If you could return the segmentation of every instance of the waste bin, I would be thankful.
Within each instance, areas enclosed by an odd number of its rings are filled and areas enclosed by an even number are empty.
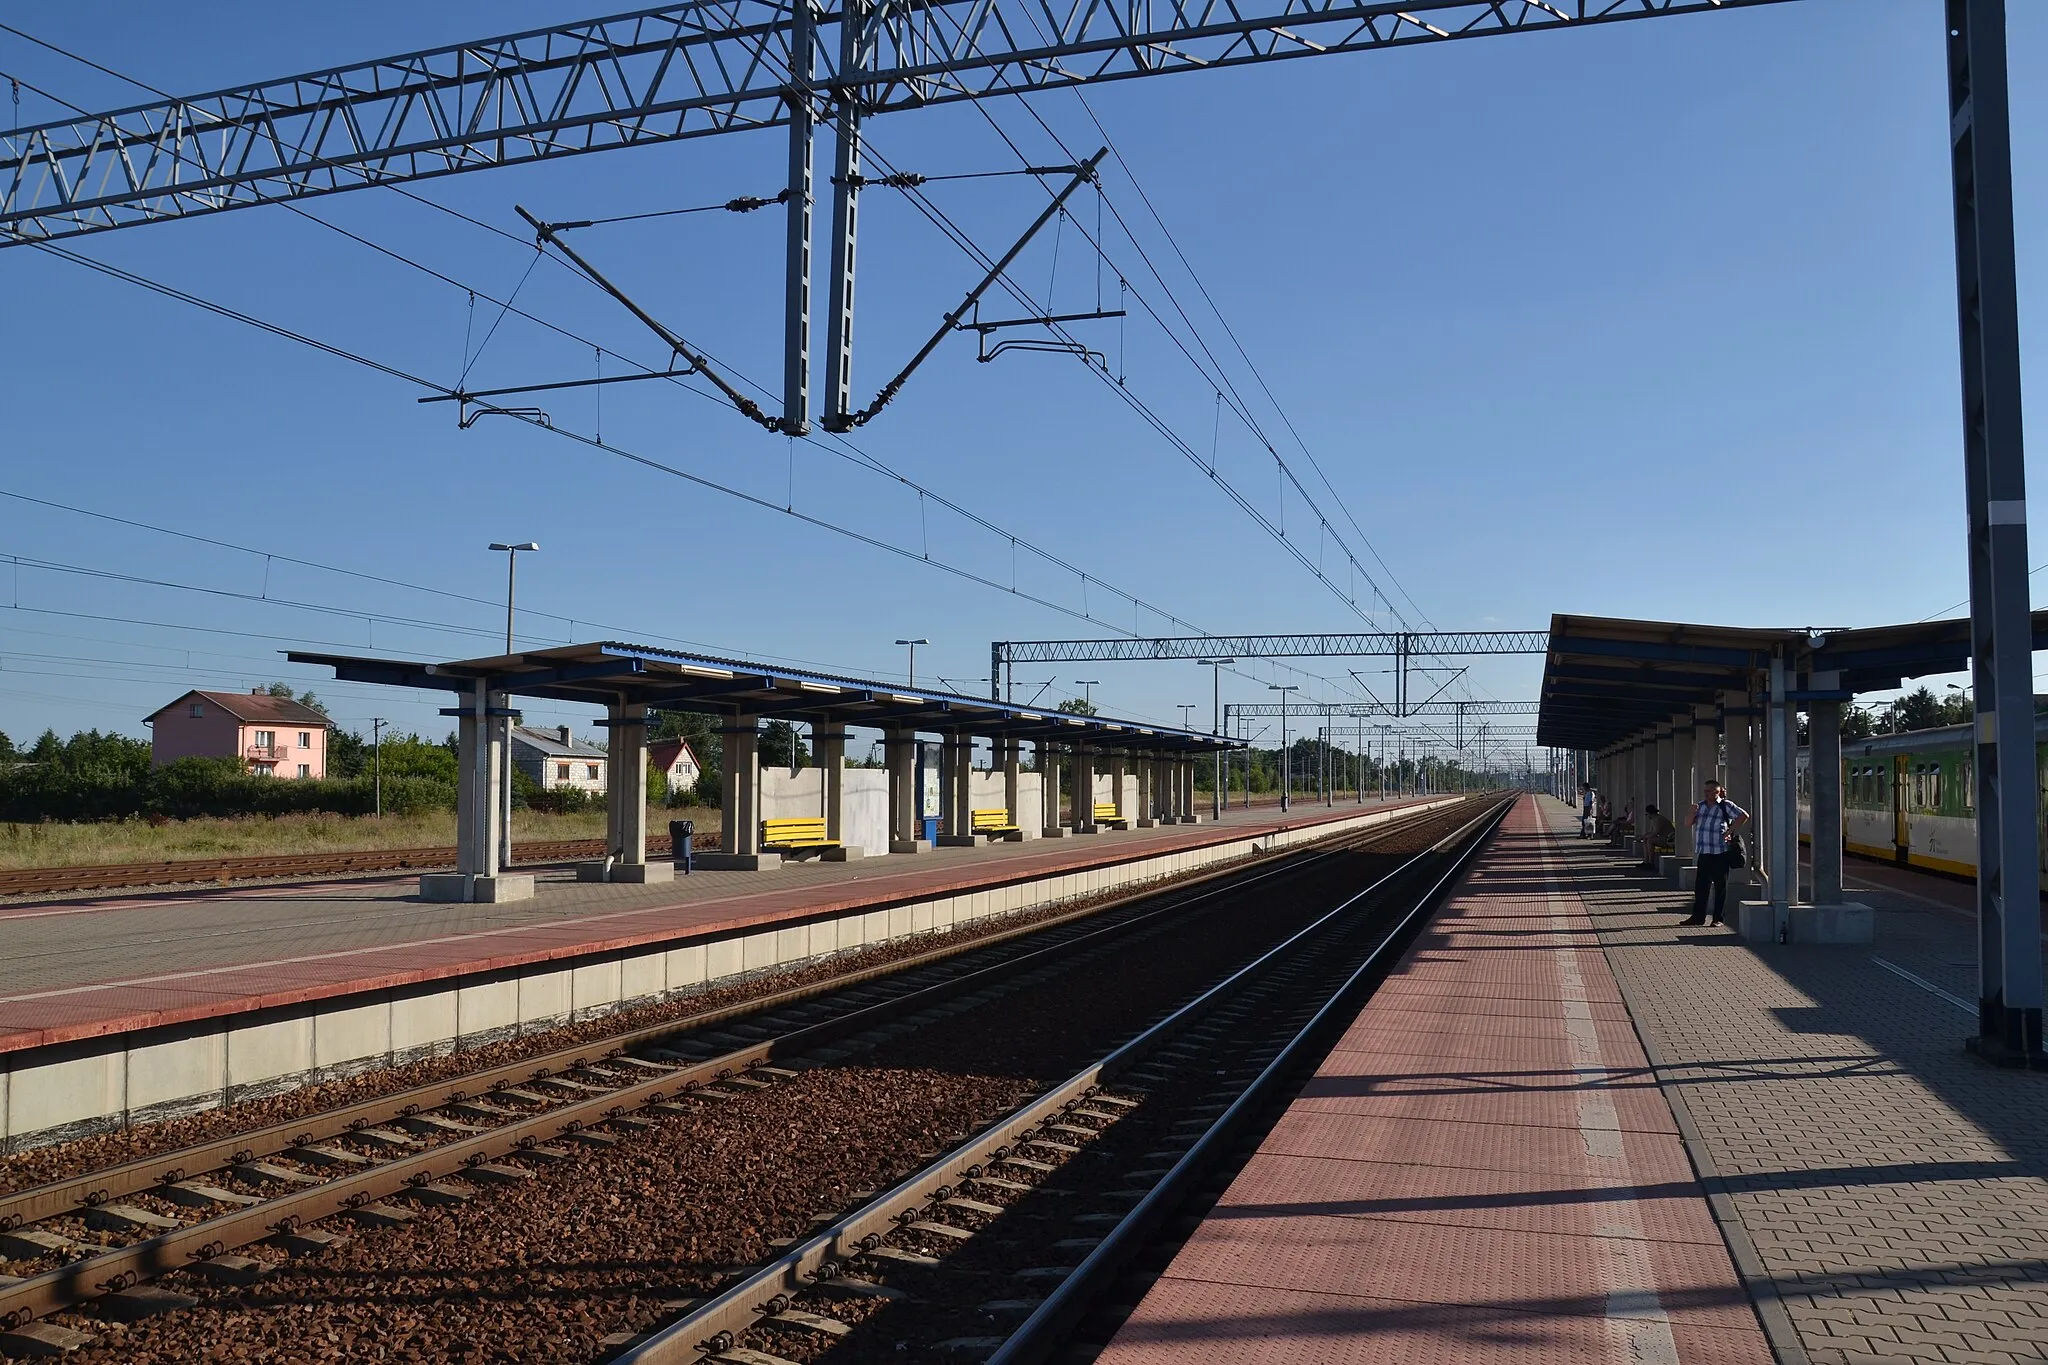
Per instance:
[[[936,845],[940,818],[936,816],[925,816],[921,818],[922,837],[925,843]]]
[[[669,829],[672,845],[673,862],[687,875],[693,870],[693,850],[694,820],[670,820]]]

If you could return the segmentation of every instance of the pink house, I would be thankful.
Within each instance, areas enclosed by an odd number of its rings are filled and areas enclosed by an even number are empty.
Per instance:
[[[292,699],[276,697],[260,691],[250,694],[191,691],[145,719],[153,728],[152,752],[154,764],[163,765],[184,757],[237,757],[254,773],[289,778],[324,778],[329,721],[323,714]]]

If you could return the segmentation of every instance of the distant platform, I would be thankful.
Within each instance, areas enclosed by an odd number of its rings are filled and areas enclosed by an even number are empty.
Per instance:
[[[0,908],[0,1144],[30,1145],[285,1089],[304,1082],[413,1060],[673,996],[727,979],[1011,912],[1114,892],[1386,818],[1411,801],[1227,811],[1224,820],[832,863],[796,862],[771,874],[705,871],[656,884],[578,882],[570,868],[543,872],[535,898],[507,904],[428,903],[411,877],[76,899]]]
[[[1641,1361],[2029,1361],[2048,1357],[2048,1077],[1987,1068],[1961,1049],[1973,1026],[1973,930],[1953,908],[1875,888],[1856,893],[1879,910],[1875,948],[1748,946],[1726,930],[1679,928],[1690,898],[1650,886],[1601,845],[1561,836],[1577,823],[1557,802],[1525,800],[1438,919],[1364,1011],[1102,1356],[1103,1365],[1210,1362]]]

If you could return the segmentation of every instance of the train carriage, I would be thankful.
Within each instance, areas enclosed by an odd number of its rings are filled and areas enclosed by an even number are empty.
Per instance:
[[[1952,874],[1975,876],[1976,832],[1973,726],[1966,724],[1844,742],[1842,795],[1845,849],[1852,854]],[[1801,840],[1809,840],[1811,830],[1811,777],[1807,750],[1798,754],[1798,793]],[[2037,792],[2048,792],[2048,716],[2037,716],[2035,761]],[[2044,834],[2042,887],[2048,891],[2048,834]]]

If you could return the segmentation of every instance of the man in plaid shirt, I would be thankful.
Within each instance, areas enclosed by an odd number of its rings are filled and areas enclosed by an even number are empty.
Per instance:
[[[1696,926],[1708,923],[1707,912],[1709,887],[1713,891],[1711,924],[1720,925],[1723,921],[1729,865],[1728,841],[1750,818],[1748,812],[1725,798],[1725,790],[1718,781],[1709,778],[1704,785],[1704,799],[1696,805],[1689,820],[1694,836],[1696,861],[1693,912],[1683,924]]]

